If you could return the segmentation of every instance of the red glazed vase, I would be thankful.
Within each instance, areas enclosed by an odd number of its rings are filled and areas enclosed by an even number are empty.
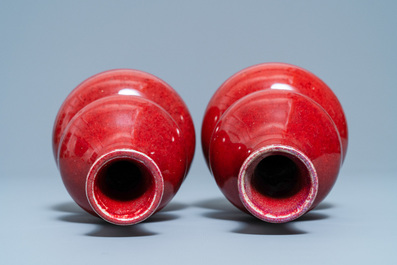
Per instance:
[[[53,152],[66,189],[79,206],[91,214],[96,215],[111,223],[119,225],[129,225],[139,223],[164,207],[172,198],[178,190],[187,174],[192,161],[195,147],[195,134],[191,117],[186,106],[180,97],[168,84],[156,77],[147,73],[135,70],[121,69],[100,73],[84,81],[71,92],[61,107],[55,121],[53,133]]]
[[[253,66],[238,72],[221,85],[210,101],[204,117],[202,129],[202,147],[208,165],[219,187],[230,202],[240,209],[268,222],[281,223],[294,220],[315,207],[325,198],[334,184],[346,154],[348,139],[347,124],[343,110],[337,98],[327,85],[310,72],[292,65],[280,63],[268,63]]]

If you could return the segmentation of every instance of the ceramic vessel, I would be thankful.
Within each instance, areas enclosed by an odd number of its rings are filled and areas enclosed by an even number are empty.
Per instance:
[[[301,68],[292,65],[279,63],[268,63],[253,66],[238,72],[221,85],[210,101],[204,117],[202,129],[202,147],[208,165],[219,187],[230,202],[240,209],[253,215],[262,220],[275,223],[287,222],[295,219],[317,206],[328,194],[335,182],[340,168],[346,155],[348,140],[348,133],[346,119],[340,103],[328,86],[313,74]]]
[[[53,152],[65,186],[67,190],[76,203],[89,213],[99,216],[108,222],[120,225],[129,225],[141,222],[166,205],[178,190],[187,174],[193,157],[195,145],[195,137],[192,119],[184,102],[170,86],[155,76],[137,70],[121,69],[100,73],[84,81],[71,92],[61,107],[55,121],[53,133]]]

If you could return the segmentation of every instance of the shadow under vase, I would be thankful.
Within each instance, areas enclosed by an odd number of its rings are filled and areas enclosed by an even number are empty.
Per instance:
[[[277,224],[265,222],[239,210],[236,208],[224,198],[215,198],[196,202],[194,206],[210,210],[212,210],[203,214],[204,217],[213,219],[238,222],[240,225],[237,229],[233,229],[231,232],[240,234],[261,235],[297,235],[310,233],[296,227],[297,224],[302,221],[316,221],[328,218],[329,216],[323,213],[318,212],[314,209],[292,222]],[[335,206],[329,203],[321,203],[316,209],[318,210],[329,209]]]
[[[170,203],[169,205],[159,212],[154,214],[143,222],[134,225],[126,226],[119,226],[109,223],[98,217],[91,215],[86,212],[73,202],[66,202],[51,206],[52,210],[68,214],[60,216],[56,219],[66,222],[80,224],[86,224],[95,225],[95,229],[92,231],[84,234],[88,236],[101,237],[141,237],[158,235],[158,233],[151,231],[144,227],[145,224],[168,221],[178,219],[178,215],[169,213],[169,212],[181,210],[187,207],[187,205],[179,203]]]

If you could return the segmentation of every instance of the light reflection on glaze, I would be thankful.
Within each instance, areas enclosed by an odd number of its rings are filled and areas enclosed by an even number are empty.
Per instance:
[[[143,96],[138,90],[129,88],[123,88],[125,89],[121,89],[118,93],[120,95],[126,95],[139,96]]]

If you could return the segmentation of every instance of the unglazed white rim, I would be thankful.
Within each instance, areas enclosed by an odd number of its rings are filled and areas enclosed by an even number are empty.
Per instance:
[[[310,209],[316,197],[318,190],[318,177],[314,166],[308,157],[300,151],[289,146],[279,145],[270,145],[259,149],[249,155],[244,162],[240,169],[238,177],[238,187],[240,200],[248,211],[257,218],[267,222],[276,223],[285,223],[297,219]],[[287,153],[299,159],[304,164],[307,169],[310,180],[310,188],[309,193],[304,202],[292,212],[284,215],[276,215],[271,213],[267,213],[262,209],[255,205],[247,193],[247,173],[247,169],[252,166],[256,167],[259,162],[257,158],[272,152]]]
[[[131,225],[139,223],[147,219],[156,211],[160,204],[164,191],[164,181],[160,170],[154,160],[145,154],[138,151],[127,149],[116,149],[98,158],[89,170],[86,181],[85,190],[88,202],[96,214],[107,222],[118,225]],[[113,160],[124,159],[122,158],[130,159],[141,162],[149,170],[153,177],[155,193],[148,208],[142,213],[131,218],[118,218],[109,213],[105,208],[101,207],[95,195],[95,183],[97,174],[102,167]]]

